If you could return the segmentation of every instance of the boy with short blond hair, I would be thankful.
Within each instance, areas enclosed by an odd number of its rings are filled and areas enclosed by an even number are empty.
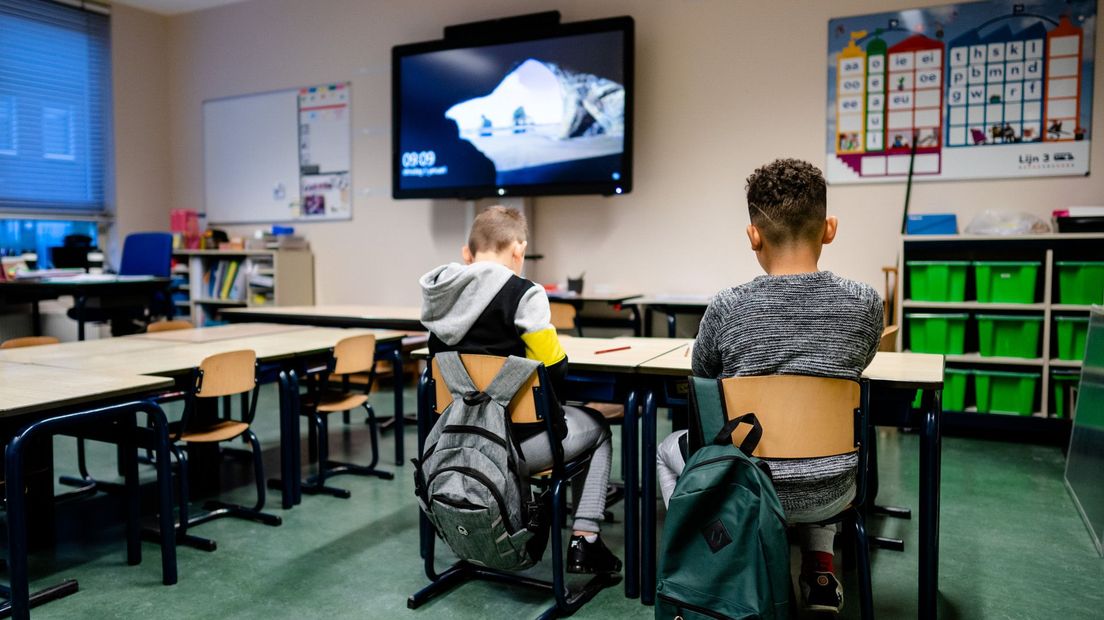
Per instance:
[[[430,332],[429,346],[431,354],[449,351],[474,354],[527,357],[545,364],[554,393],[561,394],[568,362],[551,321],[549,301],[543,288],[521,276],[527,242],[527,225],[523,213],[497,205],[483,210],[474,220],[467,245],[460,251],[465,264],[451,263],[432,270],[420,279],[423,297],[422,322]],[[620,571],[621,563],[599,539],[600,523],[604,517],[612,454],[609,426],[599,413],[582,407],[563,406],[564,427],[557,429],[559,436],[551,439],[562,443],[565,461],[592,453],[575,511],[574,532],[570,542],[567,571],[575,573],[610,573]],[[551,441],[540,424],[532,428],[518,427],[515,436],[521,439],[520,449],[531,472],[552,467]]]
[[[721,291],[714,297],[703,317],[693,351],[692,368],[695,376],[719,377],[786,374],[858,379],[877,351],[883,326],[882,300],[872,287],[818,269],[822,247],[834,240],[839,222],[826,214],[826,182],[818,169],[807,162],[782,158],[756,170],[747,180],[747,199],[751,222],[746,231],[753,252],[766,274],[740,286]],[[810,524],[829,519],[843,510],[854,497],[857,459],[851,454],[823,458],[768,461],[778,495],[790,523]],[[842,589],[833,572],[834,526],[801,525],[802,566],[799,583],[805,610],[838,613],[843,604]],[[657,465],[664,502],[668,502],[685,464],[685,431],[668,436],[659,447]]]

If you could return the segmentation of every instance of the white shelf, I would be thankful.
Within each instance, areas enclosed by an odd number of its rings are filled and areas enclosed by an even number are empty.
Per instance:
[[[248,305],[246,301],[242,300],[216,299],[208,298],[199,298],[192,301],[197,304],[217,305],[240,306],[244,306]]]
[[[1040,303],[1021,304],[1013,303],[984,303],[975,301],[953,302],[935,302],[908,300],[902,302],[902,308],[952,309],[998,310],[1032,310],[1041,311],[1046,308],[1046,304]]]
[[[1069,304],[1053,304],[1050,309],[1057,311],[1072,311],[1087,312],[1092,311],[1093,305]]]
[[[1063,368],[1078,369],[1082,367],[1083,363],[1081,360],[1062,360],[1053,358],[1049,360],[1049,366],[1055,368]]]
[[[1023,366],[1029,366],[1040,367],[1044,365],[1044,358],[990,357],[986,357],[976,353],[969,354],[945,355],[945,361],[951,363],[987,364],[998,365]]]
[[[1013,235],[1003,236],[956,234],[957,235],[903,235],[904,241],[909,242],[937,241],[942,242],[951,241],[974,242],[1007,242],[1030,241],[1085,240],[1104,239],[1104,233],[1047,233],[1045,234]]]

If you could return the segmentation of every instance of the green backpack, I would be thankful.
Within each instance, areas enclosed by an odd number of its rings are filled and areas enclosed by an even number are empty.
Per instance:
[[[723,618],[740,619],[788,619],[791,591],[788,541],[784,513],[774,489],[766,463],[750,456],[762,436],[762,428],[754,413],[748,413],[726,422],[722,394],[718,380],[691,378],[692,411],[696,410],[701,437],[711,442],[693,451],[672,495],[665,520],[658,570],[655,615],[656,620]],[[742,422],[753,427],[739,449],[732,444],[732,434]]]

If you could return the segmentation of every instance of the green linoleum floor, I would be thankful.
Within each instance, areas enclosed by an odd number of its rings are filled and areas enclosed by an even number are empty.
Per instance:
[[[197,527],[192,533],[217,539],[219,548],[211,554],[181,546],[178,551],[180,582],[172,587],[161,586],[159,547],[145,542],[143,564],[127,567],[122,528],[111,517],[117,501],[106,496],[66,503],[58,508],[58,549],[32,557],[32,589],[44,587],[66,577],[79,579],[80,593],[35,609],[34,618],[397,618],[532,618],[551,603],[543,594],[485,583],[470,583],[416,611],[406,610],[406,596],[426,584],[417,550],[417,517],[408,464],[390,481],[341,475],[332,484],[352,490],[351,500],[305,495],[301,505],[289,511],[280,510],[278,494],[270,494],[268,507],[285,520],[280,528],[227,518]],[[1104,616],[1104,562],[1096,553],[1062,483],[1064,456],[1055,448],[951,438],[944,440],[940,581],[942,618],[1098,618]],[[871,531],[906,539],[906,553],[875,551],[873,561],[876,614],[882,618],[911,618],[916,616],[916,521],[874,518]],[[918,438],[891,430],[880,432],[881,503],[916,507]],[[654,611],[624,597],[621,586],[603,591],[574,617],[581,618],[646,618]],[[258,413],[257,431],[265,448],[268,476],[278,471],[275,389],[267,386]],[[344,428],[336,417],[331,426],[331,446],[339,459],[347,447],[355,460],[368,438],[362,415],[354,415],[354,425]],[[225,479],[239,484],[226,496],[249,502],[253,489],[246,464],[226,463]],[[91,443],[92,472],[109,478],[114,472],[114,447]],[[74,471],[73,439],[56,438],[55,457],[58,474]],[[858,617],[853,572],[843,572],[848,601],[843,617]],[[607,527],[607,542],[623,558],[620,507],[614,509],[618,523]],[[385,467],[394,470],[391,434],[382,442]],[[391,398],[386,393],[373,397],[379,414],[389,415]],[[407,429],[407,454],[414,453],[415,429]],[[407,411],[414,410],[413,392],[408,390]],[[547,559],[537,573],[549,571]]]

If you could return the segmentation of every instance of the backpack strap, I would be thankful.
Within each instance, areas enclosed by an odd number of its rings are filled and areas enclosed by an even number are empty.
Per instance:
[[[700,377],[690,377],[691,412],[695,414],[690,417],[690,427],[688,447],[690,453],[712,441],[725,425],[727,417],[723,395],[720,385],[720,380]]]
[[[754,412],[749,412],[727,421],[718,433],[712,439],[712,445],[730,445],[733,440],[732,435],[741,424],[748,424],[752,427],[738,447],[746,456],[751,456],[761,439],[763,432],[762,426]]]
[[[489,397],[500,404],[503,408],[507,407],[521,386],[528,380],[541,364],[537,361],[516,356],[509,356],[501,369],[484,391]]]
[[[454,400],[463,400],[466,394],[479,393],[478,389],[471,378],[456,351],[438,353],[435,357],[446,385]]]

